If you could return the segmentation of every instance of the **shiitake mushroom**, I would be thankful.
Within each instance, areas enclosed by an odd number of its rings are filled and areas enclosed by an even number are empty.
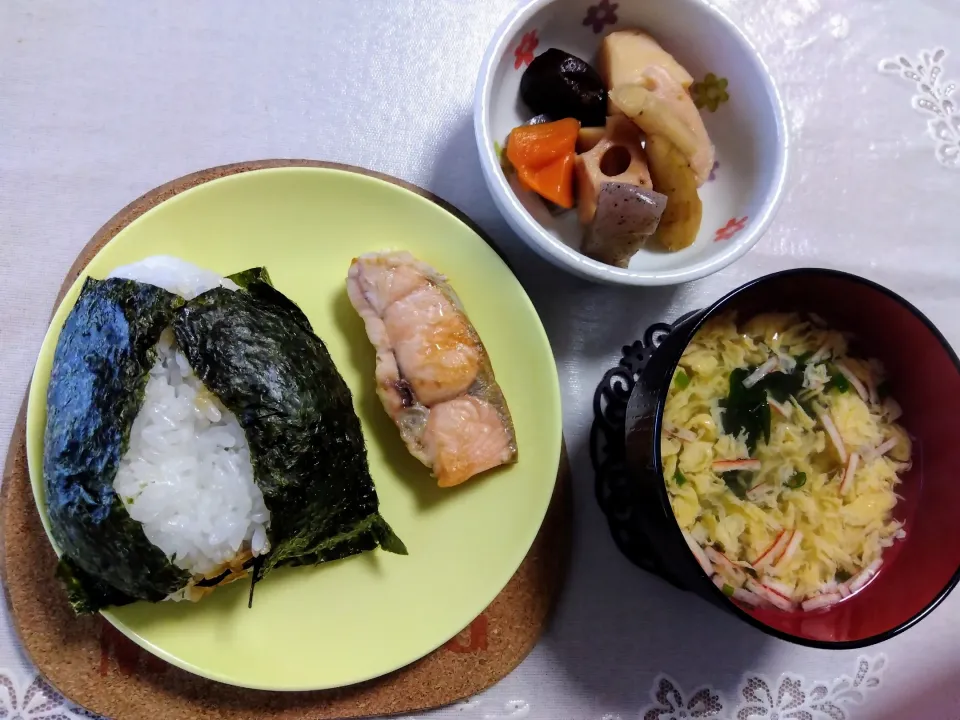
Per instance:
[[[544,114],[555,119],[571,117],[578,119],[585,126],[603,126],[606,119],[607,94],[600,76],[594,68],[580,58],[556,48],[550,48],[533,60],[522,76],[520,86],[520,97],[535,114]]]

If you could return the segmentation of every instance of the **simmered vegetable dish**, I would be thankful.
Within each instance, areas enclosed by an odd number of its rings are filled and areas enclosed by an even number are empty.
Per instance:
[[[708,178],[716,156],[699,113],[689,93],[693,77],[649,35],[639,30],[622,30],[608,34],[602,42],[597,70],[584,60],[553,47],[532,60],[521,80],[520,95],[535,116],[525,125],[515,128],[507,138],[505,169],[515,173],[522,188],[537,193],[554,213],[577,206],[583,233],[582,251],[588,256],[616,267],[627,267],[632,256],[650,240],[669,252],[690,247],[699,232],[702,210],[698,189]]]

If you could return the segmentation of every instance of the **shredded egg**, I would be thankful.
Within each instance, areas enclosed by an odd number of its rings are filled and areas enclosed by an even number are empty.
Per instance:
[[[910,467],[911,441],[889,408],[899,406],[884,395],[884,368],[877,360],[848,357],[848,336],[794,314],[761,314],[740,325],[733,314],[715,318],[704,326],[686,348],[675,373],[666,404],[661,449],[665,480],[674,514],[701,564],[725,593],[746,604],[774,606],[784,610],[823,608],[848,596],[876,574],[884,550],[905,534],[901,523],[893,517],[900,474]]]

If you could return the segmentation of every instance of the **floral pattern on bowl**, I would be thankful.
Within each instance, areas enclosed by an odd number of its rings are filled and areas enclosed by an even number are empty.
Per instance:
[[[514,51],[515,60],[514,63],[514,69],[518,70],[522,67],[527,66],[534,60],[534,52],[537,48],[539,42],[536,30],[532,30],[525,34]]]
[[[600,0],[599,4],[590,6],[584,19],[582,25],[591,27],[594,33],[601,33],[606,26],[611,26],[616,24],[618,20],[616,11],[620,4],[607,0]]]
[[[741,218],[732,218],[722,227],[716,230],[714,234],[714,242],[729,240],[733,238],[738,233],[744,229],[749,218],[745,216]]]
[[[705,75],[704,80],[693,83],[690,89],[694,102],[697,108],[716,112],[720,105],[729,101],[729,95],[727,90],[728,82],[727,78],[719,77],[712,72]]]

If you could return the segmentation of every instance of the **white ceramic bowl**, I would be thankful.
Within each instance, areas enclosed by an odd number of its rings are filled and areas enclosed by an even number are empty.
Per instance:
[[[697,279],[723,268],[747,252],[767,228],[780,201],[786,176],[788,136],[782,103],[768,69],[748,39],[732,21],[706,0],[533,0],[520,6],[500,27],[485,53],[475,93],[474,113],[475,129],[484,176],[499,208],[516,232],[543,257],[570,271],[587,278],[625,285],[668,285]],[[716,148],[717,164],[711,179],[700,188],[704,216],[696,243],[674,254],[647,247],[635,255],[625,270],[587,258],[578,251],[582,233],[575,212],[553,217],[534,193],[513,187],[501,168],[496,147],[503,145],[511,129],[526,122],[533,115],[519,97],[519,80],[532,57],[554,46],[595,64],[602,36],[616,29],[642,28],[660,42],[702,84],[694,86],[695,96],[711,85],[703,82],[709,73],[727,81],[725,101],[719,85],[712,83],[714,96],[722,101],[715,109],[701,108],[707,130]]]

